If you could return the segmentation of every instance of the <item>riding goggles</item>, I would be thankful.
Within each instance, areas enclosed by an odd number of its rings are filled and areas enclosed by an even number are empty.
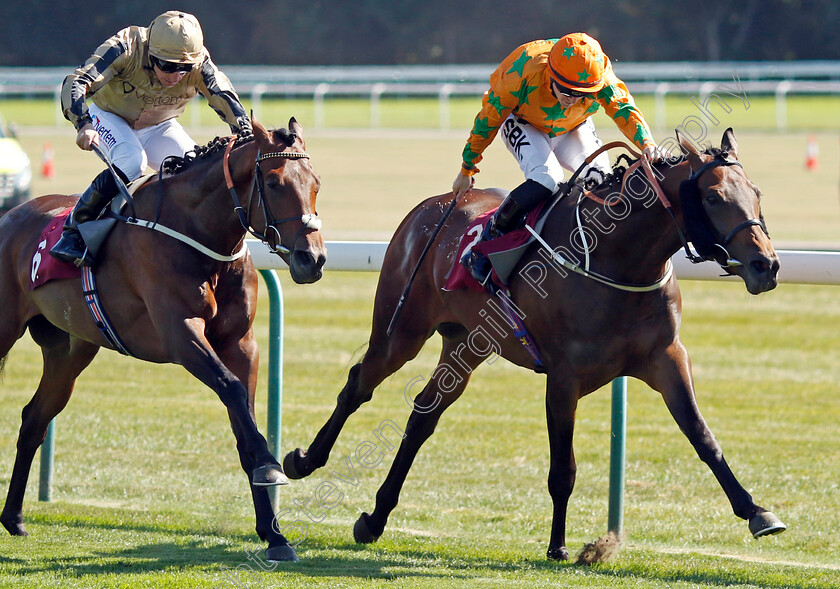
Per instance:
[[[156,67],[161,71],[169,74],[177,72],[190,72],[193,68],[193,64],[187,63],[180,63],[165,61],[153,56],[150,56],[150,60],[153,66]]]
[[[576,98],[581,98],[586,97],[591,95],[591,93],[588,93],[570,89],[561,85],[556,82],[552,81],[552,86],[556,94],[559,94],[567,97]]]

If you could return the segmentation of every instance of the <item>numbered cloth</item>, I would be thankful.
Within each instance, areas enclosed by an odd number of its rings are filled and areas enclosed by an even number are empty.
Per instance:
[[[460,261],[467,252],[473,250],[483,254],[489,258],[493,267],[490,279],[499,287],[504,289],[508,286],[512,272],[521,257],[534,238],[525,227],[513,230],[497,238],[487,241],[479,241],[485,226],[495,212],[494,208],[477,217],[468,227],[461,239],[453,267],[450,271],[443,289],[449,291],[465,288],[480,291],[486,288],[477,282]],[[527,215],[526,224],[535,227],[538,232],[541,228],[541,214],[550,209],[550,201],[541,203]]]
[[[52,280],[59,279],[80,278],[81,270],[77,267],[69,263],[61,261],[49,255],[49,251],[60,238],[65,221],[72,210],[71,206],[55,218],[53,218],[43,231],[33,253],[30,269],[30,275],[29,290],[32,290]]]

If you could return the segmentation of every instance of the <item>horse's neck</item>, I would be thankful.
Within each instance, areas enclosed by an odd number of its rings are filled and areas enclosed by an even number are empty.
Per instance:
[[[618,190],[615,186],[596,193],[608,202],[601,204],[589,199],[583,199],[573,216],[570,243],[576,245],[581,257],[585,257],[584,237],[589,234],[591,247],[590,255],[604,270],[623,276],[626,281],[652,280],[681,245],[677,226],[664,204],[653,191],[643,172],[640,168],[632,180],[628,178],[622,191],[621,202],[617,201]],[[677,219],[681,221],[681,212],[679,202],[679,182],[687,176],[687,164],[681,163],[670,167],[661,165],[657,168],[661,174],[659,183]],[[632,276],[637,272],[642,276]]]
[[[244,237],[245,232],[234,209],[233,197],[225,184],[222,155],[206,162],[194,163],[188,168],[176,174],[161,178],[162,185],[156,184],[148,188],[140,205],[147,215],[156,217],[160,208],[159,222],[198,241],[207,247],[222,254],[230,253]],[[236,190],[241,200],[247,201],[250,195],[248,189],[253,176],[245,160],[253,150],[246,145],[236,150],[231,156],[230,166]]]

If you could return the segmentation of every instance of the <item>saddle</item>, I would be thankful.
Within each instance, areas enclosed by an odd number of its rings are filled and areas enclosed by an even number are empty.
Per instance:
[[[512,274],[522,256],[536,239],[525,227],[530,226],[537,234],[541,234],[548,214],[565,195],[563,190],[528,213],[522,226],[496,238],[475,244],[476,239],[483,233],[484,226],[489,222],[495,212],[495,208],[487,211],[481,215],[467,227],[460,241],[454,263],[449,273],[443,290],[450,291],[464,288],[481,291],[486,289],[460,263],[461,258],[470,246],[487,257],[491,261],[492,271],[488,286],[490,292],[508,288]],[[580,188],[574,185],[570,197],[577,198]]]
[[[54,218],[50,222],[44,229],[38,241],[32,260],[29,287],[30,291],[52,280],[72,278],[78,278],[81,274],[80,268],[52,257],[48,253],[50,249],[60,238],[66,218],[70,214],[72,206]],[[98,219],[82,223],[79,227],[80,233],[95,260],[106,238],[118,220],[109,216],[102,216]],[[118,215],[127,204],[127,200],[122,194],[118,194],[113,200],[108,210]],[[133,195],[139,187],[146,183],[155,174],[151,173],[136,180],[128,185],[129,194]]]
[[[120,192],[111,202],[110,206],[97,219],[80,224],[78,228],[84,242],[87,247],[92,258],[96,260],[99,252],[108,235],[115,225],[124,208],[128,205],[128,199]],[[157,176],[157,172],[151,172],[131,182],[127,186],[129,195],[133,196],[137,190],[152,178]]]

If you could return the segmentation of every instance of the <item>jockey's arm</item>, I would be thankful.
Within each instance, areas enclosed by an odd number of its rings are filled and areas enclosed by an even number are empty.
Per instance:
[[[217,68],[208,55],[201,66],[201,71],[203,83],[199,88],[199,92],[207,99],[209,104],[222,120],[229,124],[232,133],[250,134],[252,130],[251,122],[236,92],[227,76]]]

